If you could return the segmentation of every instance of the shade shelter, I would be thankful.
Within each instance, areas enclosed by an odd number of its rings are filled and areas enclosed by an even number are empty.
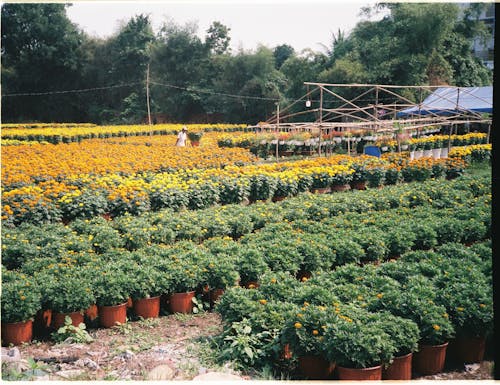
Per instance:
[[[398,112],[396,115],[398,118],[434,115],[447,116],[461,114],[481,114],[486,113],[491,114],[493,110],[493,86],[486,86],[484,87],[442,87],[437,89],[420,104],[411,107]]]

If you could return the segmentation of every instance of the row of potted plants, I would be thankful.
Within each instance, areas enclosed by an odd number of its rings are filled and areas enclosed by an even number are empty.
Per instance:
[[[360,216],[364,212],[370,212],[369,223],[384,226],[384,231],[392,234],[393,242],[405,237],[404,233],[397,236],[396,231],[408,233],[410,229],[403,223],[392,229],[391,224],[402,222],[396,215],[386,215],[387,208],[399,209],[403,218],[407,211],[419,212],[429,220],[425,227],[432,227],[432,231],[424,230],[418,239],[428,238],[428,243],[452,241],[461,241],[461,234],[465,232],[469,236],[477,236],[477,230],[489,226],[488,215],[490,183],[488,177],[477,178],[466,177],[452,181],[438,180],[393,186],[380,190],[353,191],[349,194],[303,195],[285,201],[280,204],[257,204],[248,206],[230,205],[177,213],[167,210],[146,214],[136,217],[128,215],[109,221],[101,217],[90,220],[75,220],[70,225],[54,224],[40,226],[25,224],[17,228],[4,228],[2,232],[2,261],[10,268],[18,268],[26,262],[39,257],[46,258],[64,256],[68,253],[93,252],[101,254],[116,248],[135,250],[156,244],[169,245],[176,241],[187,240],[199,242],[215,237],[229,237],[236,240],[261,228],[260,234],[266,234],[265,228],[272,224],[280,223],[283,228],[289,220],[297,224],[294,230],[321,232],[321,227],[311,225],[309,221],[329,221],[326,225],[335,231],[343,222],[336,222],[336,217],[343,213]],[[468,207],[459,218],[448,218],[450,214],[447,210],[455,209],[456,203]],[[408,236],[404,241],[411,246],[414,236]],[[438,220],[443,211],[448,223]],[[470,219],[475,226],[464,227]],[[288,225],[279,232],[290,231]],[[479,227],[477,220],[485,224]],[[269,238],[275,236],[272,229]]]
[[[280,169],[266,171],[265,166],[227,167],[223,170],[194,170],[190,172],[145,173],[131,177],[98,178],[80,182],[76,180],[72,182],[70,192],[47,183],[46,190],[40,186],[29,186],[5,192],[3,196],[3,213],[2,217],[4,225],[17,225],[23,222],[41,223],[49,221],[68,221],[77,218],[87,218],[102,214],[109,213],[112,217],[128,213],[135,215],[151,210],[170,208],[178,210],[184,207],[191,209],[201,209],[217,203],[224,204],[273,199],[278,200],[308,191],[323,192],[327,189],[332,190],[343,190],[351,188],[379,187],[404,181],[422,180],[442,177],[453,178],[462,174],[467,164],[459,157],[448,159],[435,159],[427,158],[412,161],[402,156],[395,156],[384,159],[365,156],[351,160],[340,157],[344,163],[328,165],[317,164],[303,165],[304,161],[296,162],[289,162]]]
[[[223,357],[228,344],[239,335],[235,324],[246,322],[255,337],[261,339],[260,358],[252,364],[259,367],[273,361],[277,370],[298,368],[302,378],[319,379],[331,378],[335,365],[339,366],[338,375],[341,379],[348,379],[344,369],[363,369],[363,373],[375,371],[369,379],[380,380],[383,374],[385,379],[410,380],[413,371],[422,375],[435,374],[442,370],[448,343],[453,343],[455,347],[475,339],[483,342],[469,348],[469,353],[458,357],[463,362],[479,362],[484,354],[484,339],[492,332],[492,292],[490,276],[486,276],[477,266],[478,261],[491,258],[491,250],[483,252],[479,243],[473,250],[454,244],[446,244],[434,251],[406,253],[399,261],[386,262],[377,266],[371,265],[360,266],[348,264],[332,272],[323,272],[304,282],[299,282],[286,273],[269,273],[262,276],[256,290],[229,289],[221,299],[216,308],[222,315],[226,323],[225,329],[217,344]],[[232,359],[247,367],[244,354],[233,353]],[[437,346],[437,360],[425,358],[432,346]],[[407,361],[399,371],[392,364],[399,363],[400,358]],[[314,360],[319,365],[312,369],[309,364]],[[267,338],[266,331],[274,334],[274,338]],[[476,356],[469,354],[477,348]],[[282,361],[288,361],[289,366],[284,366]],[[358,381],[361,377],[349,377]],[[242,304],[235,308],[234,303]]]
[[[332,255],[338,256],[340,250],[351,250],[357,241],[360,255],[384,255],[386,248],[380,234],[358,234],[352,229],[367,221],[361,215],[357,220],[351,221],[350,231],[340,235],[345,238],[342,246],[339,238],[327,244],[330,234],[321,235],[322,229],[338,229],[346,225],[344,216],[336,217],[339,211],[325,212],[320,206],[331,207],[326,199],[311,197],[310,202],[325,200],[311,211],[309,206],[303,218],[328,218],[334,214],[336,221],[315,226],[309,222],[300,221],[300,215],[294,207],[285,214],[296,223],[296,230],[283,228],[275,223],[285,218],[272,214],[262,222],[256,221],[268,210],[257,210],[250,214],[256,216],[251,229],[265,227],[253,236],[242,239],[240,244],[225,238],[207,240],[201,248],[192,243],[179,242],[172,246],[148,246],[148,239],[137,252],[125,252],[121,247],[125,246],[124,240],[133,238],[134,229],[148,231],[148,223],[130,223],[134,218],[129,217],[115,224],[119,229],[113,229],[106,220],[99,225],[85,220],[75,224],[73,232],[60,225],[59,230],[67,233],[62,240],[55,224],[43,235],[37,227],[13,230],[3,234],[4,262],[21,269],[21,276],[33,275],[44,289],[40,291],[47,308],[52,307],[60,311],[74,309],[69,304],[78,303],[81,311],[85,306],[81,298],[90,299],[93,294],[99,306],[122,301],[129,297],[154,296],[160,292],[186,291],[204,285],[230,285],[234,280],[236,271],[247,281],[256,278],[261,271],[254,269],[259,265],[264,269],[268,268],[296,272],[299,268],[324,269],[329,270],[333,264]],[[464,200],[470,200],[471,195],[464,192],[468,190],[478,197],[487,196],[487,188],[477,181],[457,182],[449,198],[438,203],[438,207],[446,203],[451,207],[457,203],[454,198],[458,190]],[[459,218],[470,224],[469,228],[460,230],[459,222],[455,223],[456,238],[441,238],[455,240],[477,227],[486,229],[478,220],[471,221],[471,216],[487,220],[485,211],[481,214],[471,207],[470,211],[454,211],[454,215],[460,214]],[[10,312],[24,308],[16,305],[9,308],[9,304],[26,300],[27,294],[7,291],[5,295],[12,293],[18,296],[11,300],[3,298],[2,320],[8,320]],[[224,235],[224,222],[216,216],[207,220],[220,224],[209,231],[214,235]],[[409,201],[424,197],[421,204],[428,201],[423,194],[407,191],[412,194]],[[186,222],[177,222],[176,227],[189,234]],[[285,234],[289,230],[292,237],[280,239],[276,244],[276,234]],[[445,196],[434,184],[428,187],[429,191]],[[392,218],[386,214],[386,225],[402,214],[396,213]],[[474,202],[476,208],[485,207],[486,200]],[[485,236],[485,231],[478,231],[473,242]],[[374,200],[367,196],[364,204],[373,205]],[[69,284],[62,280],[55,281],[50,277],[63,277]],[[423,218],[423,212],[413,210],[416,216]],[[234,266],[230,262],[235,255],[239,257]],[[337,261],[337,265],[350,261],[345,258]],[[139,244],[128,244],[129,249],[136,249]],[[71,296],[71,290],[77,290],[81,295]],[[195,233],[204,233],[203,229],[192,229]],[[4,282],[9,282],[7,271],[4,275]],[[56,283],[57,290],[53,289],[49,282]],[[72,250],[61,254],[61,248]],[[429,245],[421,244],[417,248],[425,248]],[[306,228],[311,236],[302,233]],[[386,205],[382,200],[380,208]],[[277,214],[276,206],[271,205]],[[85,285],[84,278],[89,277]],[[351,242],[345,243],[352,236]],[[28,244],[23,248],[17,246]],[[329,260],[329,264],[321,264]],[[168,220],[176,219],[169,216]]]
[[[89,124],[75,124],[71,126],[63,124],[37,125],[33,127],[27,127],[21,123],[20,125],[8,126],[2,131],[1,139],[28,141],[48,142],[53,144],[77,142],[88,139],[97,138],[127,137],[132,136],[167,135],[177,134],[182,128],[184,124],[159,124],[151,126],[147,125],[130,125],[108,126],[100,126]],[[242,124],[187,124],[188,131],[199,132],[225,132],[248,131],[247,126]]]

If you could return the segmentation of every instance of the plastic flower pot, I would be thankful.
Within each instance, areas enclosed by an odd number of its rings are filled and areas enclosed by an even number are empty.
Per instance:
[[[312,193],[317,194],[323,194],[331,192],[331,188],[329,187],[325,187],[323,188],[312,188],[311,191]]]
[[[52,319],[52,327],[56,330],[65,325],[65,317],[68,316],[70,317],[72,321],[72,325],[76,327],[81,323],[84,323],[84,317],[82,313],[80,312],[63,313],[53,312]]]
[[[357,181],[355,182],[351,182],[350,185],[351,188],[357,190],[366,190],[367,181]]]
[[[215,304],[215,303],[219,298],[221,296],[224,294],[224,289],[211,289],[209,292],[209,302],[212,309]]]
[[[191,292],[179,293],[175,293],[171,294],[170,299],[170,311],[173,313],[183,313],[187,314],[192,312],[193,308],[193,304],[192,300],[195,295],[195,291],[189,291]]]
[[[449,347],[448,354],[452,354],[451,358],[457,362],[462,364],[477,363],[483,361],[485,351],[486,343],[486,337],[457,336],[455,340],[451,341]]]
[[[35,335],[43,335],[47,333],[50,326],[52,322],[52,310],[50,309],[41,309],[36,313],[35,318],[33,325],[33,331]]]
[[[394,357],[393,362],[386,368],[382,370],[382,380],[411,380],[412,374],[412,364],[413,352],[405,355],[397,357]]]
[[[448,342],[445,343],[440,345],[420,345],[419,349],[420,350],[413,355],[413,366],[415,371],[422,375],[431,375],[439,373],[443,370],[445,362],[447,346],[448,346]]]
[[[356,381],[361,380],[382,380],[382,365],[368,368],[349,368],[338,366],[337,368],[338,372],[338,376],[340,380],[352,380]]]
[[[143,318],[156,318],[159,316],[160,308],[160,295],[155,297],[138,299],[133,300],[133,309],[136,315]]]
[[[85,310],[84,315],[91,321],[92,321],[98,317],[98,309],[97,305],[93,304],[92,304]]]
[[[118,323],[122,324],[126,322],[127,308],[127,302],[119,305],[109,306],[99,306],[98,309],[99,319],[100,325],[106,328],[109,328],[114,326]]]
[[[15,345],[19,345],[24,342],[30,342],[32,338],[33,328],[33,324],[32,320],[23,321],[14,323],[1,323],[1,338],[4,345],[8,345],[11,344]]]
[[[332,377],[333,372],[335,368],[335,363],[331,363],[326,360],[322,357],[318,356],[300,356],[298,360],[299,369],[304,378],[309,379],[315,380],[328,379]]]
[[[339,192],[346,191],[350,189],[350,185],[348,184],[333,184],[331,187],[332,192]]]

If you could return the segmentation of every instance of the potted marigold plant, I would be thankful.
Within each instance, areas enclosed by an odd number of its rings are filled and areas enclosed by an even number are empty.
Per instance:
[[[209,294],[210,305],[213,307],[214,304],[227,288],[236,285],[240,278],[238,273],[236,264],[234,259],[228,256],[221,258],[219,254],[219,258],[213,257],[208,259],[203,270],[203,280],[210,291]]]
[[[83,312],[96,301],[91,287],[91,283],[77,271],[73,271],[71,275],[52,277],[55,282],[51,282],[48,289],[47,300],[47,306],[53,311],[52,318],[52,326],[56,329],[64,325],[66,316],[70,317],[74,326],[78,327],[80,323],[84,322]]]
[[[241,280],[241,284],[248,288],[251,284],[254,288],[258,286],[258,279],[263,273],[269,269],[269,268],[264,259],[262,252],[255,248],[249,247],[247,248],[241,248],[238,256],[237,269],[239,273]]]
[[[6,282],[2,282],[1,299],[1,337],[4,344],[11,344],[18,345],[22,343],[31,341],[33,330],[33,318],[37,312],[41,307],[41,296],[37,288],[33,285],[33,281],[26,276],[20,274]]]
[[[413,353],[418,350],[418,342],[420,338],[420,332],[417,324],[413,320],[395,316],[387,312],[374,313],[380,326],[390,337],[396,349],[393,359],[388,366],[384,367],[382,371],[382,378],[389,380],[411,380],[412,370],[412,363]]]
[[[443,288],[440,296],[447,307],[450,319],[456,329],[456,338],[450,342],[450,353],[454,353],[456,359],[462,363],[482,362],[485,350],[486,340],[493,330],[493,296],[491,284],[487,282],[482,273],[473,268],[470,273],[465,269],[457,271],[461,268],[457,267],[449,273],[453,277],[443,276]]]
[[[378,322],[371,321],[367,315],[358,310],[344,309],[340,306],[338,314],[338,322],[328,324],[325,334],[327,357],[332,361],[337,363],[339,379],[344,380],[381,380],[382,376],[382,365],[388,363],[392,360],[397,349],[389,334],[387,334]]]
[[[201,272],[200,266],[195,263],[193,259],[184,257],[182,258],[172,260],[170,264],[169,273],[171,277],[171,281],[169,301],[170,311],[173,313],[191,313],[193,309],[193,300],[196,288],[202,283],[200,274]]]
[[[160,296],[167,291],[170,284],[168,273],[160,272],[153,264],[149,265],[147,260],[142,264],[137,264],[133,270],[129,275],[131,282],[130,291],[130,295],[132,299],[134,312],[138,317],[147,318],[155,318],[159,316],[160,308]]]
[[[327,351],[325,337],[325,332],[327,323],[332,321],[335,316],[332,309],[328,309],[324,306],[308,305],[299,308],[296,314],[287,320],[282,330],[281,340],[283,345],[290,349],[292,354],[298,357],[298,362],[299,368],[303,376],[307,379],[326,379],[331,378],[336,363],[325,358]]]
[[[187,135],[189,140],[190,140],[192,146],[199,146],[201,138],[203,135],[203,131],[188,131]]]
[[[366,184],[368,180],[368,174],[366,166],[364,164],[356,163],[352,165],[354,172],[352,176],[352,179],[350,183],[351,188],[359,190],[365,190],[366,188]]]
[[[122,324],[126,322],[127,302],[130,295],[130,278],[116,265],[108,264],[106,268],[98,269],[94,280],[94,291],[98,308],[99,320],[102,327],[111,327],[118,323]]]
[[[329,173],[325,170],[317,170],[310,175],[312,179],[312,181],[311,188],[313,193],[325,193],[330,191],[331,179],[331,177]]]

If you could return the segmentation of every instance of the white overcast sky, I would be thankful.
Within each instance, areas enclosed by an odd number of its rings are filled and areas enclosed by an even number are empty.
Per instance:
[[[75,1],[67,10],[68,17],[90,35],[107,38],[117,31],[121,23],[125,23],[133,16],[141,13],[150,15],[155,33],[164,21],[170,18],[177,24],[183,25],[188,22],[196,22],[198,26],[198,35],[203,39],[210,24],[214,21],[218,21],[230,28],[231,46],[233,52],[239,49],[254,50],[260,43],[272,48],[280,44],[289,44],[298,52],[307,47],[319,52],[323,49],[320,43],[328,46],[331,40],[332,33],[336,33],[339,29],[347,33],[360,21],[359,12],[362,7],[375,2],[370,0],[361,1],[315,0],[274,0],[270,1],[256,0],[252,2],[241,0],[226,1],[222,0],[208,0],[204,1],[180,1],[134,2],[112,1],[103,2],[91,1]]]

